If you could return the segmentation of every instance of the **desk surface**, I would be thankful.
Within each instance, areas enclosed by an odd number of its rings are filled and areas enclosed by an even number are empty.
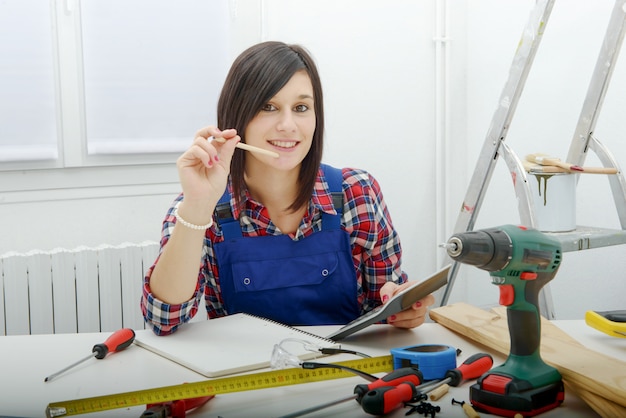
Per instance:
[[[205,380],[205,377],[134,345],[103,360],[90,359],[50,382],[44,384],[44,377],[86,356],[94,345],[103,341],[110,333],[86,333],[24,336],[0,336],[0,417],[43,417],[48,403]],[[355,385],[364,382],[360,377],[342,379],[263,390],[219,395],[197,410],[186,415],[193,417],[220,417],[224,418],[283,415],[350,395]],[[374,325],[342,341],[342,347],[353,349],[375,356],[389,355],[389,348],[421,344],[445,344],[463,350],[458,363],[471,355],[486,350],[435,323],[428,323],[414,330],[398,330],[386,325]],[[626,361],[626,340],[607,336],[586,326],[584,321],[553,321],[560,327],[586,346]],[[594,417],[598,416],[582,401],[567,392],[563,406],[540,415],[544,417]],[[469,401],[469,382],[457,388],[451,388],[450,393],[434,404],[441,406],[438,418],[465,417],[461,407],[451,405],[451,398]],[[307,415],[309,417],[369,417],[355,402],[350,401]],[[82,415],[104,417],[139,417],[146,407],[135,407]],[[308,331],[325,336],[337,327],[306,327]],[[355,358],[342,355],[324,357],[324,363]],[[506,358],[494,354],[494,365],[500,365]],[[406,411],[401,409],[390,416],[403,417]]]

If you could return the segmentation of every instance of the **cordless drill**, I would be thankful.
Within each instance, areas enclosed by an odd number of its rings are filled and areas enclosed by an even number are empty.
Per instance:
[[[498,285],[500,293],[499,304],[506,306],[510,339],[510,350],[507,360],[501,365],[482,375],[470,389],[470,400],[477,409],[490,413],[507,417],[516,415],[533,416],[558,406],[564,401],[564,388],[560,372],[541,360],[540,349],[541,325],[538,304],[539,292],[556,274],[562,259],[561,245],[558,241],[536,230],[512,225],[505,225],[499,227],[453,234],[444,246],[450,257],[458,262],[472,265],[489,272],[493,284]]]

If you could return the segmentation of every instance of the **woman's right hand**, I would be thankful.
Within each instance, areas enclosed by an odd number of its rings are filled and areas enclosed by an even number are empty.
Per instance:
[[[235,129],[221,130],[214,126],[209,126],[198,130],[192,145],[177,160],[178,173],[184,196],[184,206],[188,207],[187,211],[193,210],[192,205],[197,209],[212,210],[225,190],[230,169],[230,164],[236,145],[241,139]],[[224,143],[208,139],[212,137],[225,139]],[[197,213],[194,217],[201,215]]]

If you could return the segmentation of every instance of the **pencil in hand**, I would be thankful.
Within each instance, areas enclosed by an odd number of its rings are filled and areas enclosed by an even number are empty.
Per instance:
[[[279,158],[279,154],[275,152],[264,149],[243,143],[239,142],[236,146],[238,148],[248,151],[270,156],[275,158]],[[226,140],[221,137],[214,137],[214,140],[220,143],[224,143]]]

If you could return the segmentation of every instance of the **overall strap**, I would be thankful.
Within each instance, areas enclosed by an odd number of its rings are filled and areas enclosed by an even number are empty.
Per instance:
[[[322,230],[340,229],[343,212],[343,177],[341,169],[322,164],[322,168],[331,193],[334,207],[338,215],[331,215],[326,213],[322,213]],[[227,189],[218,202],[215,211],[217,220],[224,235],[224,240],[242,237],[242,232],[238,220],[234,219],[230,206],[231,195]]]
[[[216,217],[224,236],[224,240],[242,237],[242,232],[238,220],[234,219],[230,206],[231,195],[227,189],[218,202],[215,209]]]
[[[340,229],[343,212],[343,177],[341,169],[332,167],[322,163],[322,168],[331,193],[334,207],[338,215],[331,215],[326,213],[322,213],[322,230]]]

